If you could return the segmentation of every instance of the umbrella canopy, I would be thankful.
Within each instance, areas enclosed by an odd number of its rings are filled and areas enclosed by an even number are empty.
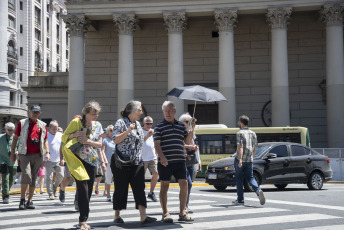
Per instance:
[[[206,102],[225,101],[229,102],[228,101],[220,92],[198,85],[193,85],[195,86],[178,87],[174,88],[170,92],[165,95],[175,97],[180,99]]]

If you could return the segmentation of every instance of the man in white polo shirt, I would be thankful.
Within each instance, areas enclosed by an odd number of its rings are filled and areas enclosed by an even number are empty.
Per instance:
[[[154,145],[153,134],[154,132],[152,128],[153,121],[152,117],[148,116],[146,116],[143,121],[144,126],[143,127],[144,138],[144,142],[142,150],[142,156],[144,164],[144,172],[146,172],[147,168],[148,168],[152,176],[151,183],[150,192],[147,197],[156,203],[157,199],[155,195],[154,191],[156,184],[158,180],[157,159],[157,158]]]
[[[46,163],[46,182],[47,190],[49,197],[50,200],[54,200],[56,196],[56,190],[59,185],[61,182],[64,176],[64,169],[63,164],[61,167],[60,160],[60,155],[62,140],[61,141],[62,133],[58,131],[58,122],[55,120],[50,122],[49,127],[48,138],[47,138],[49,146],[50,154],[50,161]],[[54,185],[52,181],[54,171],[56,174],[56,179]]]

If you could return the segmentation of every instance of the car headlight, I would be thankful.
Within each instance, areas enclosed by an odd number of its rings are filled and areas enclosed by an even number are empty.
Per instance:
[[[224,167],[224,170],[227,171],[234,171],[235,170],[234,165],[232,165],[230,166]]]

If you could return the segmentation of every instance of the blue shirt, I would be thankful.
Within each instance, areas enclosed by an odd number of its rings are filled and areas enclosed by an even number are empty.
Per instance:
[[[115,150],[115,148],[116,144],[108,137],[105,137],[103,141],[103,145],[105,145],[105,154],[108,161],[109,162],[111,162],[111,158]]]
[[[172,163],[185,162],[184,147],[184,140],[188,134],[186,128],[183,123],[176,120],[172,123],[169,122],[164,119],[163,121],[157,124],[154,130],[154,141],[160,140],[160,144],[162,151],[166,158],[169,164]]]

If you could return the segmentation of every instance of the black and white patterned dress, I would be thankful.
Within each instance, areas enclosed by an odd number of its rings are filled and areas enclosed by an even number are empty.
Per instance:
[[[132,159],[132,157],[137,156],[134,158],[136,158],[134,162],[135,165],[139,165],[142,161],[142,147],[144,140],[144,136],[141,125],[137,120],[136,122],[136,128],[131,131],[123,141],[117,144],[118,151],[119,150],[122,154],[121,158],[122,157],[126,160]],[[113,134],[112,139],[115,140],[116,136],[126,131],[129,127],[131,123],[129,119],[127,117],[123,117],[125,118],[118,119],[113,129]],[[136,151],[135,149],[136,141],[137,142]]]

